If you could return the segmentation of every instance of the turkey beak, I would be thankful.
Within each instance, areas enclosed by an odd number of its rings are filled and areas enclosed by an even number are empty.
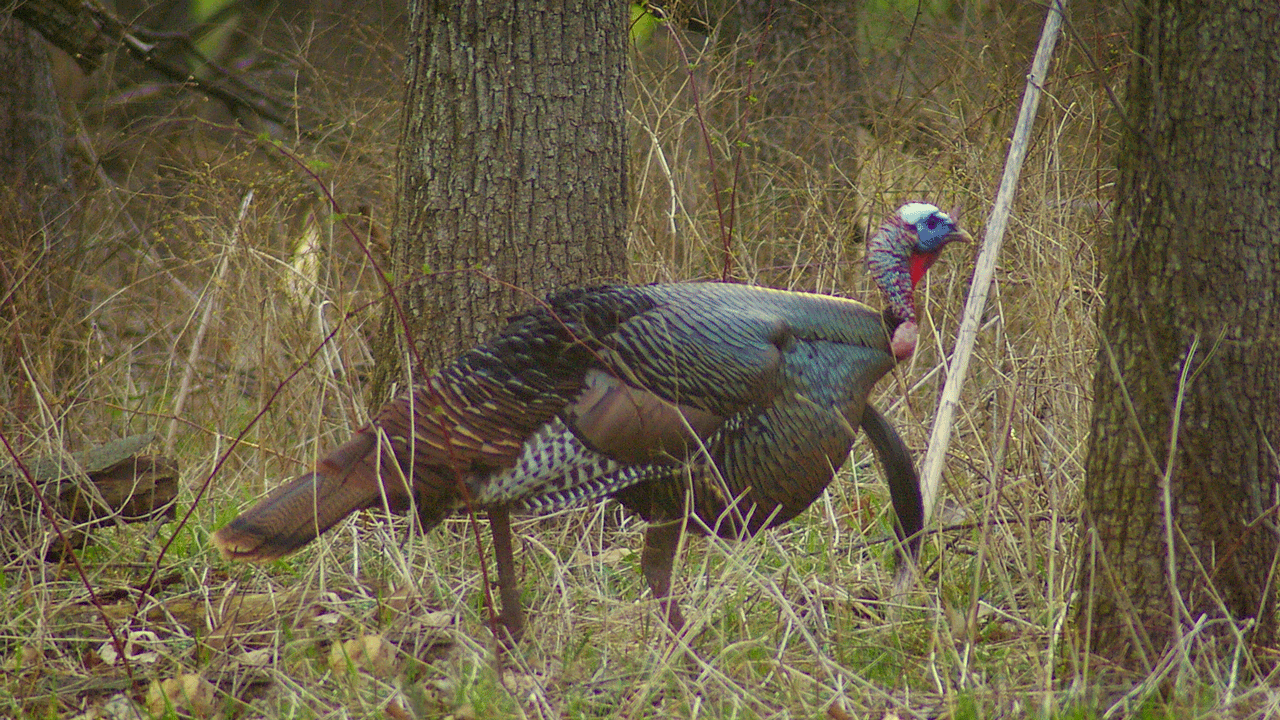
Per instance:
[[[950,243],[959,241],[968,244],[975,244],[972,236],[966,231],[957,227],[956,229],[944,236],[942,246]]]

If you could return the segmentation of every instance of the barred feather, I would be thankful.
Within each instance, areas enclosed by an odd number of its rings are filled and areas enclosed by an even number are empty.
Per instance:
[[[812,504],[845,460],[859,426],[866,424],[894,483],[893,499],[903,526],[919,522],[919,498],[905,445],[865,400],[876,382],[915,347],[913,285],[947,242],[968,237],[935,207],[913,202],[891,217],[868,245],[868,263],[889,302],[884,314],[855,301],[831,296],[719,283],[613,286],[568,290],[514,319],[501,334],[468,351],[412,392],[387,405],[352,439],[323,458],[313,471],[293,480],[215,533],[214,542],[226,556],[246,560],[266,560],[296,550],[353,511],[382,505],[395,512],[415,507],[426,529],[465,503],[498,510],[504,523],[506,507],[535,511],[611,496],[652,521],[679,519],[690,508],[702,527],[733,537],[789,520]]]

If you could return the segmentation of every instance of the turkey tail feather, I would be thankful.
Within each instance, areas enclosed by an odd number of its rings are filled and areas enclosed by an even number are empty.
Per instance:
[[[315,470],[290,481],[215,533],[212,540],[225,558],[246,561],[267,561],[281,557],[301,548],[351,513],[380,503],[383,491],[376,470],[376,433],[369,431],[361,432],[320,461]],[[392,488],[387,487],[388,499],[397,505]]]

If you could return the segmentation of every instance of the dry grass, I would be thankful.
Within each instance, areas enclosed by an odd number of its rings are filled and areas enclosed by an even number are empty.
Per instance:
[[[904,597],[893,597],[888,497],[868,448],[860,444],[831,491],[791,525],[740,545],[693,538],[679,560],[677,581],[690,626],[676,637],[659,620],[637,569],[642,523],[607,503],[515,523],[531,634],[514,652],[497,653],[488,630],[478,553],[466,517],[417,538],[403,520],[353,519],[292,558],[257,568],[225,563],[208,547],[209,532],[360,423],[377,287],[348,227],[363,236],[389,216],[399,97],[339,86],[341,78],[318,76],[314,92],[351,123],[282,150],[189,113],[135,116],[86,100],[82,146],[103,164],[81,207],[94,264],[73,280],[88,303],[87,318],[65,319],[80,339],[77,368],[56,382],[46,364],[28,368],[34,392],[2,417],[7,439],[23,457],[153,429],[184,470],[180,523],[101,530],[76,566],[40,562],[48,537],[12,531],[5,537],[0,599],[1,716],[125,715],[152,682],[193,674],[194,714],[239,717],[862,717],[1095,717],[1109,709],[1076,645],[1072,615],[1078,500],[1086,442],[1100,280],[1096,248],[1107,237],[1112,168],[1111,112],[1076,43],[1067,42],[1048,88],[944,477],[946,505],[926,544],[918,580]],[[998,178],[1021,91],[1023,52],[989,45],[1024,19],[985,17],[962,33],[934,19],[901,39],[899,61],[867,63],[884,100],[861,127],[832,126],[830,107],[798,107],[795,122],[813,132],[783,139],[756,133],[745,92],[754,72],[748,44],[713,52],[658,39],[640,53],[631,114],[634,198],[631,243],[634,281],[722,276],[726,258],[718,218],[733,201],[732,276],[757,283],[876,297],[861,268],[861,237],[902,201],[919,198],[968,207],[962,223],[977,235]],[[922,452],[972,263],[954,248],[931,273],[923,294],[926,333],[914,358],[883,383],[879,402],[913,449]],[[1236,686],[1227,669],[1210,667],[1112,709],[1112,717],[1265,717],[1280,701],[1270,690]],[[113,665],[103,648],[112,634],[133,640],[131,663]],[[348,210],[369,204],[373,220],[335,218],[318,181]],[[4,315],[5,333],[40,334],[18,313]],[[371,74],[399,77],[393,51]],[[745,160],[734,195],[728,193],[740,152]],[[320,51],[303,36],[299,57]]]

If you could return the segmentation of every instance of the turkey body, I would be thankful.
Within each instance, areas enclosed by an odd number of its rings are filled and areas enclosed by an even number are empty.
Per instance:
[[[259,511],[240,516],[216,535],[220,547],[233,558],[274,558],[301,547],[351,511],[387,502],[391,511],[406,511],[411,503],[428,529],[464,503],[461,483],[476,506],[503,504],[523,509],[543,510],[613,494],[639,483],[643,488],[619,498],[648,518],[641,496],[673,509],[684,505],[680,492],[687,460],[709,481],[698,483],[695,504],[700,518],[723,518],[722,534],[732,537],[793,518],[819,495],[848,454],[871,386],[894,365],[881,313],[851,299],[730,284],[694,283],[577,289],[551,298],[545,306],[518,317],[496,338],[469,351],[414,392],[386,406],[370,424],[320,462],[317,471],[278,490]],[[380,432],[387,443],[378,453]]]
[[[652,522],[641,566],[674,626],[682,622],[677,609],[667,603],[671,565],[680,534],[670,521],[696,518],[696,529],[738,538],[796,517],[824,490],[847,457],[859,425],[866,430],[885,468],[903,538],[919,530],[923,515],[914,467],[897,433],[866,401],[873,386],[902,356],[899,325],[914,323],[914,312],[892,307],[882,313],[850,299],[724,283],[690,283],[572,289],[513,319],[503,332],[470,350],[408,394],[387,405],[350,440],[321,459],[313,471],[291,481],[215,533],[213,540],[226,558],[264,561],[296,550],[355,510],[380,506],[396,512],[415,509],[425,530],[465,504],[489,510],[498,561],[504,625],[517,638],[523,625],[511,554],[507,509],[543,510],[611,495]]]

